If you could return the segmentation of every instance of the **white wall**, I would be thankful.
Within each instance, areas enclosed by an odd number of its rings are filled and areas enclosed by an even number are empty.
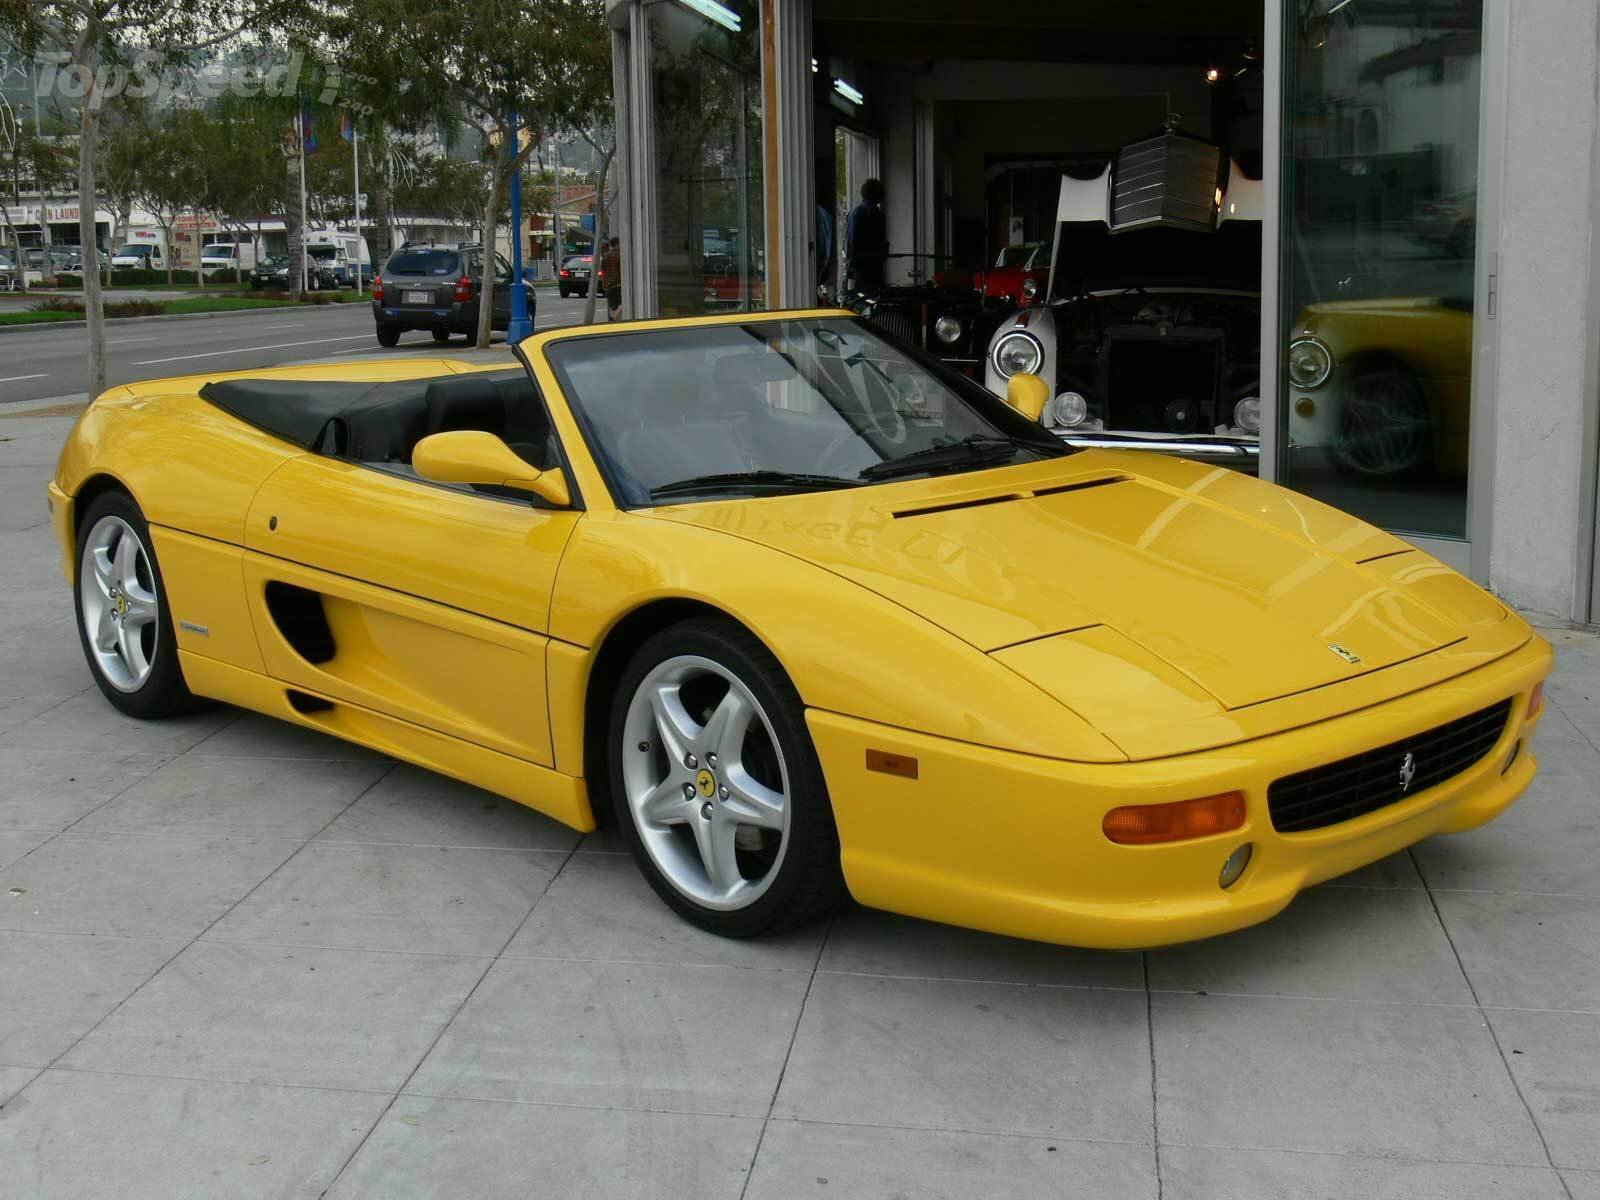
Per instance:
[[[1578,547],[1591,536],[1586,441],[1594,432],[1585,416],[1591,385],[1588,339],[1600,336],[1592,306],[1596,195],[1591,159],[1596,138],[1600,30],[1595,0],[1512,0],[1502,181],[1499,293],[1493,431],[1495,460],[1491,517],[1490,586],[1518,607],[1566,618],[1581,618],[1588,558]]]

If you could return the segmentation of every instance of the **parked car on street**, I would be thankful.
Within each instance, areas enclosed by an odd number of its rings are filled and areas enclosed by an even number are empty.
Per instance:
[[[403,330],[429,329],[437,342],[446,342],[454,334],[474,334],[478,328],[479,292],[483,266],[482,246],[467,244],[456,247],[408,247],[395,252],[372,281],[372,307],[379,344],[388,347],[396,345]],[[510,288],[513,278],[510,263],[497,253],[492,300],[492,329],[508,330],[510,321]],[[536,294],[533,289],[525,289],[530,321],[536,316]]]
[[[250,276],[252,289],[288,289],[290,282],[290,257],[286,254],[267,255],[251,272]]]
[[[1297,492],[1177,457],[1068,447],[1036,421],[1052,391],[1038,375],[1013,373],[1004,399],[846,312],[802,310],[550,330],[521,344],[519,366],[409,357],[130,382],[96,398],[67,437],[46,499],[88,670],[111,707],[147,722],[192,710],[201,697],[254,710],[488,788],[585,832],[605,823],[665,904],[703,930],[748,939],[824,920],[845,901],[1012,936],[1112,949],[1166,946],[1268,921],[1306,888],[1502,814],[1532,781],[1552,648],[1512,610],[1412,544]],[[429,258],[392,267],[449,288],[457,265]],[[632,899],[588,898],[590,920],[619,921]],[[1280,933],[1304,955],[1317,930],[1304,924]],[[136,724],[112,735],[133,749],[158,733]]]
[[[1477,194],[1473,187],[1419,203],[1411,224],[1413,234],[1421,240],[1440,247],[1455,258],[1466,258],[1474,252],[1476,239],[1476,216]]]
[[[1261,185],[1233,167],[1222,188],[1216,169],[1162,181],[1140,180],[1148,213],[1115,230],[1112,225],[1118,166],[1112,163],[1096,179],[1063,178],[1050,280],[1044,303],[1007,317],[988,344],[985,367],[989,389],[1004,394],[1011,376],[1040,375],[1051,389],[1041,418],[1045,426],[1073,445],[1111,445],[1207,458],[1254,470],[1259,456],[1260,398]],[[1217,149],[1170,132],[1155,141],[1190,143],[1199,159],[1220,157]],[[1122,153],[1139,155],[1149,143],[1140,143]]]
[[[594,267],[594,255],[573,255],[564,260],[558,272],[558,287],[560,298],[567,298],[573,295],[586,296],[589,290],[591,274]]]
[[[111,258],[111,266],[118,268],[130,268],[164,270],[167,264],[163,244],[158,235],[136,230],[124,244],[115,251]]]
[[[235,270],[248,271],[253,268],[255,259],[254,247],[250,243],[212,242],[202,247],[201,256],[201,267],[205,272],[222,271],[232,274]]]

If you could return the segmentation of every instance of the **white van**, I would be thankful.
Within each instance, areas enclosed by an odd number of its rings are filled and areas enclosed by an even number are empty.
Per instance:
[[[236,243],[230,240],[215,240],[204,245],[201,250],[201,269],[206,272],[218,270],[230,271],[238,270],[242,272],[251,270],[255,264],[255,253],[253,244],[249,242]]]
[[[131,229],[127,236],[127,241],[114,252],[110,261],[113,268],[144,268],[154,270],[165,270],[167,266],[166,250],[164,238],[160,232],[146,229]]]

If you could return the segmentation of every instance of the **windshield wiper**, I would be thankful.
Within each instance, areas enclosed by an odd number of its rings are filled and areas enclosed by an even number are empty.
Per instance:
[[[1030,448],[1008,438],[989,435],[973,435],[963,439],[929,447],[867,467],[859,473],[862,480],[876,480],[928,470],[1007,460]]]
[[[753,470],[742,472],[712,474],[680,480],[653,487],[650,494],[653,499],[706,492],[739,491],[754,488],[775,488],[833,489],[860,486],[858,481],[837,476],[769,470]]]

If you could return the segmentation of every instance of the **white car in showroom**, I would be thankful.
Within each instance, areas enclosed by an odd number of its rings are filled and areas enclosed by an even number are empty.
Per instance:
[[[1040,421],[1070,444],[1150,449],[1254,469],[1259,455],[1262,189],[1213,145],[1171,130],[1124,148],[1097,176],[1062,180],[1050,274],[1044,301],[1008,316],[989,341],[984,382],[1002,396],[1012,375],[1041,375],[1051,390]]]

